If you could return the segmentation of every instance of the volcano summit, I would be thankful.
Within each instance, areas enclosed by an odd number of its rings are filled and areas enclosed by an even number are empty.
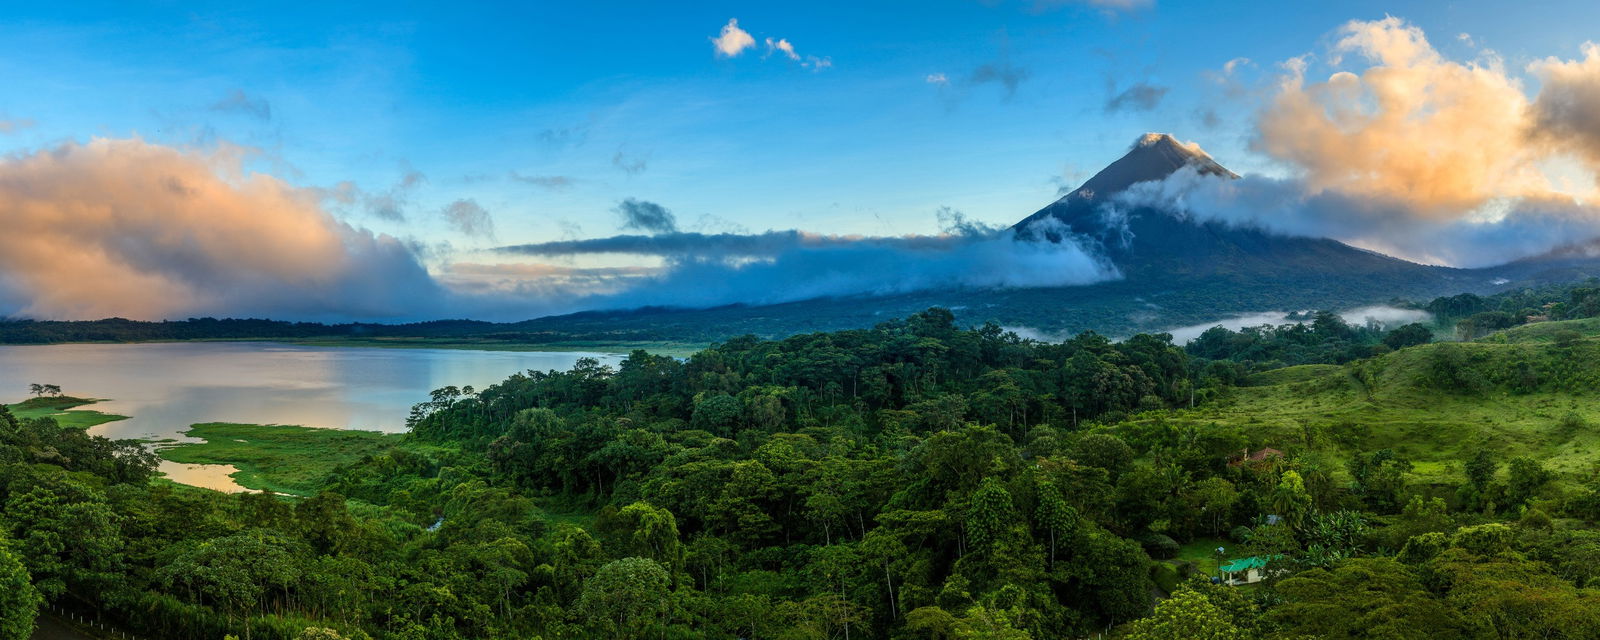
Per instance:
[[[1372,279],[1405,290],[1435,280],[1447,285],[1463,275],[1459,270],[1422,265],[1350,246],[1331,239],[1281,236],[1255,227],[1196,220],[1185,212],[1130,204],[1122,196],[1137,184],[1162,181],[1185,169],[1213,179],[1234,179],[1238,177],[1192,143],[1181,143],[1169,134],[1149,133],[1140,137],[1126,154],[1099,172],[1078,188],[1012,226],[1019,239],[1063,240],[1063,233],[1075,234],[1098,246],[1128,279],[1169,281],[1176,277],[1237,277],[1274,276],[1295,278]]]

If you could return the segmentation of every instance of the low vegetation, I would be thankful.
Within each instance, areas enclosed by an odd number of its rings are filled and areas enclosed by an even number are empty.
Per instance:
[[[17,404],[7,405],[7,409],[19,419],[27,419],[48,417],[54,419],[61,427],[84,429],[101,424],[127,419],[127,416],[103,413],[98,411],[77,409],[75,408],[93,404],[99,400],[65,396],[30,398]]]
[[[287,425],[265,425],[222,423],[203,423],[193,425],[183,434],[203,441],[196,443],[181,443],[159,448],[159,456],[170,461],[187,464],[225,464],[234,466],[238,471],[230,476],[241,487],[278,493],[300,495],[313,495],[334,469],[368,458],[398,444],[401,436],[367,431],[311,428]]]

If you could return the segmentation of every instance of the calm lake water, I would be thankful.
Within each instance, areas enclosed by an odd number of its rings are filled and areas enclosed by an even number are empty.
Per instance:
[[[113,438],[182,439],[180,432],[197,422],[230,422],[362,429],[401,432],[412,404],[428,399],[429,391],[446,385],[486,387],[522,370],[569,369],[579,357],[594,357],[615,365],[620,355],[567,352],[521,352],[432,349],[313,347],[260,342],[181,343],[0,346],[0,399],[13,403],[27,397],[29,383],[58,384],[66,395],[108,399],[87,408],[131,417],[94,427],[89,432]],[[225,490],[233,487],[226,466],[164,464],[163,470],[178,481]]]

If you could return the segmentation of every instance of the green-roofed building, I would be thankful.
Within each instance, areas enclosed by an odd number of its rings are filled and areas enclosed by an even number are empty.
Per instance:
[[[1249,584],[1259,582],[1267,578],[1273,571],[1268,570],[1268,565],[1274,560],[1278,559],[1282,556],[1252,556],[1244,558],[1234,559],[1222,564],[1219,568],[1224,584],[1233,585]]]

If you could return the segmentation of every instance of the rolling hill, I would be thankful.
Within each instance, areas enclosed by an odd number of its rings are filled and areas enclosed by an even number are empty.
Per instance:
[[[1437,343],[1412,347],[1346,365],[1303,365],[1258,373],[1222,401],[1162,418],[1178,425],[1236,427],[1257,446],[1269,446],[1290,452],[1313,453],[1336,460],[1335,475],[1343,473],[1343,462],[1356,453],[1389,448],[1413,463],[1419,482],[1448,487],[1462,482],[1462,463],[1484,448],[1506,459],[1522,455],[1536,458],[1568,480],[1580,480],[1592,473],[1600,436],[1591,425],[1600,424],[1600,404],[1594,400],[1600,377],[1587,363],[1600,358],[1600,325],[1587,319],[1536,324],[1495,334],[1473,343]],[[1587,337],[1567,345],[1551,343],[1544,334],[1566,329]]]

